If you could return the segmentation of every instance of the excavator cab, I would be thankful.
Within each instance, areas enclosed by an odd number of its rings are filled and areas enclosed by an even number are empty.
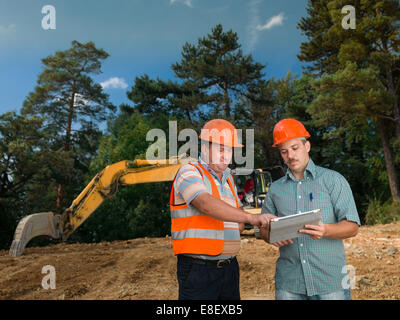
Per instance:
[[[264,199],[269,187],[272,182],[272,178],[270,173],[262,169],[253,169],[237,168],[232,171],[238,191],[238,195],[242,203],[245,207],[261,208],[263,199]]]
[[[238,192],[238,196],[242,203],[245,211],[251,214],[261,214],[262,205],[271,184],[275,180],[284,175],[283,168],[279,166],[265,169],[255,169],[237,168],[232,170],[232,174],[235,180]],[[260,238],[259,228],[255,226],[254,229],[255,238]],[[246,224],[244,229],[251,229],[253,226]]]

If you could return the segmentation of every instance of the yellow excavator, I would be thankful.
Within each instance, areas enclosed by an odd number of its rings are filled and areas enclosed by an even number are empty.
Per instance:
[[[196,160],[185,155],[163,160],[145,160],[137,159],[133,161],[125,160],[109,165],[96,175],[72,203],[73,204],[61,214],[55,214],[52,212],[45,212],[37,213],[26,216],[20,220],[15,232],[13,241],[9,253],[12,256],[20,256],[23,252],[27,244],[32,238],[43,235],[64,241],[105,201],[113,197],[118,190],[118,186],[125,186],[137,184],[172,181],[180,167]],[[238,187],[238,193],[243,192],[242,203],[244,200],[244,208],[248,213],[257,214],[261,213],[262,196],[264,198],[270,183],[270,174],[260,169],[248,170],[241,168],[237,168],[232,171],[233,175],[236,179],[241,176],[250,179],[254,179],[253,184],[253,197],[250,202],[249,192],[245,193],[242,188]]]

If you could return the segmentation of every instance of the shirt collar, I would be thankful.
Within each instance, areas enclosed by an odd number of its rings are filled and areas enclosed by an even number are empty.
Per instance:
[[[316,175],[316,170],[315,165],[311,158],[310,158],[305,170],[304,174],[304,178],[312,177],[311,178],[311,179],[315,179]],[[294,181],[298,181],[293,175],[290,169],[288,168],[287,167],[286,176],[286,180],[291,179]]]
[[[211,168],[208,165],[203,159],[204,159],[204,157],[202,153],[200,153],[199,160],[198,158],[199,163],[205,167],[212,175],[218,179],[219,179],[215,171]],[[228,166],[223,173],[222,180],[220,181],[224,182],[225,180],[229,175],[231,171],[231,170]]]

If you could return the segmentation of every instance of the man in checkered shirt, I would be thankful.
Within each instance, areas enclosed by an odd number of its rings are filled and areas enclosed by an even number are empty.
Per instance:
[[[342,239],[352,237],[357,234],[360,221],[350,186],[344,177],[337,172],[315,165],[309,155],[311,144],[306,140],[310,135],[302,124],[294,119],[285,119],[276,124],[274,131],[274,146],[278,147],[281,155],[288,168],[285,176],[273,183],[270,188],[263,204],[262,213],[268,214],[269,218],[285,216],[321,208],[321,220],[318,225],[307,225],[300,231],[304,236],[272,244],[280,249],[280,255],[276,263],[275,284],[275,295],[277,300],[351,300],[347,274],[347,268],[343,243]],[[260,232],[263,238],[267,239],[267,228],[261,228]]]

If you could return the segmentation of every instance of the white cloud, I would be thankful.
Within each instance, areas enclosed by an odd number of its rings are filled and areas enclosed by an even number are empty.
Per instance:
[[[170,3],[171,5],[175,3],[181,3],[187,6],[192,8],[193,7],[192,0],[170,0]]]
[[[253,0],[248,5],[248,12],[249,22],[247,26],[247,50],[252,51],[256,45],[261,31],[270,29],[276,26],[283,25],[283,20],[286,19],[283,12],[268,19],[264,25],[261,25],[260,20],[260,15],[259,13],[260,9],[260,5],[264,0]]]
[[[248,7],[249,19],[249,23],[247,27],[247,31],[248,35],[247,40],[247,48],[250,52],[254,48],[258,40],[258,33],[257,26],[258,26],[260,22],[258,5],[262,2],[261,0],[257,0],[249,3]]]
[[[268,30],[275,26],[279,26],[283,24],[283,20],[285,19],[284,14],[282,11],[281,13],[277,15],[272,17],[263,25],[257,25],[257,30]]]
[[[3,35],[14,34],[16,30],[16,26],[15,24],[11,24],[7,26],[0,25],[0,35]]]
[[[117,89],[126,89],[128,86],[124,79],[123,78],[113,77],[99,84],[104,88],[102,89],[110,89],[108,88]]]

